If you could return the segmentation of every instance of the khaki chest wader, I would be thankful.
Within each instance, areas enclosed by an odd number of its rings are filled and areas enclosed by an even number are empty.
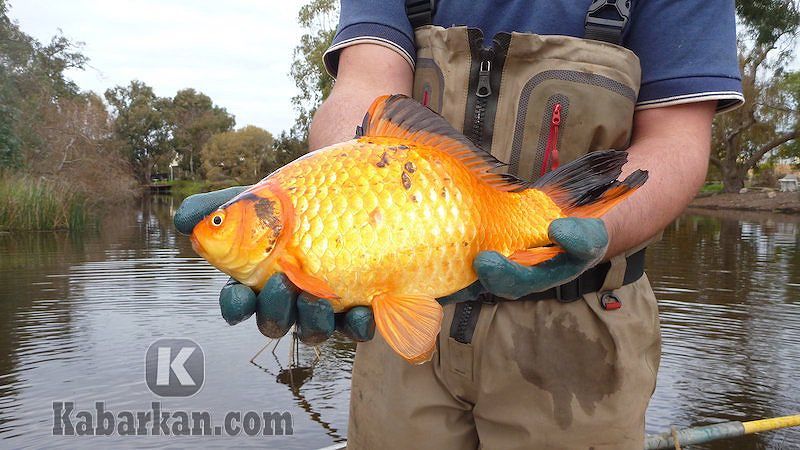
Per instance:
[[[441,115],[474,143],[507,164],[506,171],[531,182],[554,168],[595,150],[628,148],[630,142],[633,116],[640,85],[641,71],[638,57],[631,51],[619,45],[629,14],[629,3],[594,0],[586,16],[586,38],[518,33],[499,33],[489,39],[479,29],[464,27],[446,28],[430,25],[433,4],[429,1],[409,0],[407,4],[408,17],[415,27],[416,57],[413,97]],[[529,299],[556,298],[563,301],[572,301],[603,286],[608,273],[625,284],[640,277],[643,271],[644,255],[643,246],[586,273],[579,279],[544,293],[533,295]],[[451,336],[462,342],[470,342],[473,324],[480,309],[480,301],[458,305]]]
[[[570,282],[538,297],[552,300],[496,302],[494,297],[446,306],[433,361],[414,367],[396,356],[380,336],[358,346],[353,369],[348,442],[351,449],[548,448],[642,449],[644,438],[644,415],[655,384],[660,352],[657,301],[644,275],[642,251],[586,271],[596,273],[581,283]],[[561,165],[591,150],[628,147],[640,73],[637,57],[627,49],[608,43],[566,37],[505,33],[485,42],[479,30],[460,27],[446,29],[429,25],[416,28],[417,58],[413,96],[444,116],[474,142],[508,164],[508,169],[525,179],[535,179],[558,160]],[[626,7],[599,0],[593,3],[587,19],[587,36],[618,42],[622,27],[606,18],[592,16],[592,12]],[[408,0],[407,7],[413,25],[422,16],[430,23],[430,0]],[[623,307],[617,312],[604,301],[611,293]],[[638,276],[627,269],[639,267]]]

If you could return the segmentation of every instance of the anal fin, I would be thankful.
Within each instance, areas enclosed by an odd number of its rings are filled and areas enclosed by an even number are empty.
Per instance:
[[[421,364],[430,360],[435,347],[437,336],[440,330],[443,313],[442,307],[433,297],[425,296],[385,294],[379,294],[373,300],[371,304],[377,329],[392,349],[411,364]]]
[[[302,268],[295,258],[286,257],[282,257],[278,261],[281,269],[291,281],[299,288],[317,297],[328,299],[335,299],[339,298],[325,281],[307,274]]]
[[[533,266],[551,259],[559,254],[564,253],[562,248],[555,246],[548,246],[544,247],[538,247],[530,249],[520,250],[515,251],[509,258],[510,260],[526,266]]]

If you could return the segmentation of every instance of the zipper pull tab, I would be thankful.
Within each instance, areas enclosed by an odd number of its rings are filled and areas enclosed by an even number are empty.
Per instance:
[[[560,103],[556,103],[552,108],[550,128],[547,140],[545,152],[540,171],[540,176],[544,175],[547,171],[556,169],[559,165],[559,157],[557,145],[558,145],[559,131],[561,120],[561,112],[562,106]]]
[[[478,83],[476,91],[476,96],[482,98],[489,97],[492,93],[490,82],[491,64],[491,60],[482,60],[480,66]]]
[[[561,117],[561,109],[562,105],[560,103],[556,103],[553,108],[553,112],[551,122],[552,125],[556,127],[560,125]]]

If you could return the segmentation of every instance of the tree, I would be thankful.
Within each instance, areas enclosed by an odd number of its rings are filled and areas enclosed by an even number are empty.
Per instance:
[[[105,96],[108,103],[114,108],[115,116],[113,131],[120,145],[133,167],[135,173],[141,182],[147,183],[151,178],[152,173],[157,163],[169,163],[173,154],[170,127],[166,116],[171,104],[171,100],[157,97],[151,87],[139,81],[134,80],[127,86],[118,86],[106,91]]]
[[[50,150],[40,138],[39,127],[45,115],[49,114],[53,108],[58,109],[61,101],[68,101],[79,95],[79,88],[64,75],[67,70],[73,68],[83,68],[87,59],[80,51],[80,44],[73,43],[59,33],[47,44],[43,44],[25,33],[7,15],[6,3],[0,0],[0,167],[22,168],[28,160],[34,160]]]
[[[243,184],[250,184],[259,180],[268,174],[267,168],[270,164],[274,164],[274,152],[270,151],[273,144],[273,136],[267,131],[255,126],[248,126],[238,130],[220,133],[211,137],[201,151],[202,166],[208,179],[215,182]]]
[[[223,108],[216,106],[208,96],[189,88],[177,92],[167,113],[172,132],[174,148],[182,158],[181,165],[184,170],[189,173],[190,178],[194,179],[199,163],[199,153],[211,136],[217,133],[231,130],[235,123],[234,117]]]
[[[94,202],[112,203],[128,199],[135,195],[136,181],[132,174],[129,166],[115,144],[112,131],[113,124],[102,98],[93,93],[86,93],[72,97],[61,99],[57,108],[49,108],[43,111],[41,123],[37,125],[39,137],[49,151],[37,153],[37,160],[28,160],[27,172],[44,178],[66,180],[72,189],[89,194],[89,198]]]
[[[290,132],[282,131],[278,138],[274,141],[272,150],[274,154],[272,158],[272,165],[267,167],[267,172],[271,172],[291,162],[307,153],[307,144],[306,140],[302,139]]]
[[[294,58],[290,72],[300,93],[292,98],[292,102],[298,114],[291,133],[302,141],[306,141],[311,120],[317,108],[328,97],[333,85],[333,78],[328,75],[323,62],[323,55],[332,42],[338,21],[338,1],[332,0],[312,0],[307,4],[302,6],[298,14],[298,22],[307,32],[301,36],[300,43],[294,50]]]
[[[721,172],[725,192],[738,192],[743,186],[749,170],[753,169],[768,154],[777,152],[797,138],[800,127],[797,97],[790,91],[796,88],[796,74],[785,73],[786,64],[790,61],[791,50],[800,22],[797,2],[792,0],[738,0],[737,12],[744,31],[739,37],[739,63],[742,74],[743,90],[746,102],[744,106],[734,111],[717,117],[714,123],[712,154],[709,162]]]

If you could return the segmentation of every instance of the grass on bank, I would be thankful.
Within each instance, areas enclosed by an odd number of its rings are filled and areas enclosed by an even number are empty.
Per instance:
[[[90,222],[89,209],[86,198],[65,184],[27,176],[0,172],[0,230],[4,231],[15,230],[55,230],[60,229],[81,230]]]
[[[713,194],[718,193],[723,191],[724,187],[723,183],[720,181],[714,181],[712,182],[707,182],[703,186],[700,191],[701,194]]]
[[[204,181],[182,180],[173,180],[175,181],[167,182],[171,187],[170,193],[175,196],[182,198],[195,194],[212,190],[212,188],[210,184]]]

